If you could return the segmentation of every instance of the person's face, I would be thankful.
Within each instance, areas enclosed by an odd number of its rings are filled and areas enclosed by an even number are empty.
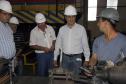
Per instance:
[[[106,30],[106,21],[104,21],[100,18],[98,18],[97,21],[97,25],[99,29],[101,32],[105,32]]]
[[[42,23],[37,23],[38,27],[38,28],[43,29],[47,28],[46,27],[46,23],[44,22]]]
[[[76,20],[76,16],[66,16],[66,18],[67,24],[71,26],[75,24]]]
[[[12,23],[9,24],[14,34],[15,32],[16,34],[17,28],[17,24],[10,24]]]
[[[9,20],[11,17],[13,15],[5,11],[0,11],[0,21],[4,23],[5,23],[9,22]]]

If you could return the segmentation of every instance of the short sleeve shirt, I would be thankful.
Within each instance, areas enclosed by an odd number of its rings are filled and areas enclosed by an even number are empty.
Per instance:
[[[116,36],[118,37],[116,37],[109,42],[106,41],[104,35],[101,36],[97,38],[96,39],[93,44],[93,53],[96,53],[96,55],[98,58],[98,60],[110,60],[114,62],[115,64],[120,58],[120,57],[122,54],[122,52],[125,57],[126,55],[126,36],[124,36],[124,35],[120,33]]]

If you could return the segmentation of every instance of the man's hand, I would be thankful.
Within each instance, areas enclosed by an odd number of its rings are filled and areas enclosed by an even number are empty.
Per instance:
[[[50,49],[46,47],[44,47],[44,52],[47,53],[51,50]]]
[[[110,60],[109,61],[108,59],[107,64],[105,68],[110,68],[114,67],[114,63]]]
[[[96,53],[93,53],[93,54],[90,59],[89,62],[89,64],[88,65],[92,67],[96,65],[97,63],[97,58]]]
[[[83,66],[89,66],[89,61],[85,61],[83,64]]]
[[[53,47],[55,46],[51,46],[50,51],[51,52],[53,52],[55,48]]]

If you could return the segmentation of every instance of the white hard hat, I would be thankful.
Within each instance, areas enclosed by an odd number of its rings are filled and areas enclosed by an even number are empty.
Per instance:
[[[18,24],[19,24],[19,22],[17,18],[15,17],[11,17],[9,21],[9,23]]]
[[[41,13],[37,13],[35,17],[35,22],[38,23],[42,23],[46,21],[46,20],[45,16]]]
[[[3,0],[1,0],[0,3],[0,9],[9,13],[12,13],[12,7],[9,1]]]
[[[66,7],[65,10],[64,15],[68,15],[66,16],[73,15],[77,15],[77,12],[75,7],[71,5],[70,5]]]

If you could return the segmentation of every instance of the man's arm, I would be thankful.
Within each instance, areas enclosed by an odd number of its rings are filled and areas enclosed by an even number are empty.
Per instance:
[[[50,49],[50,52],[53,52],[55,48],[55,44],[56,40],[53,40],[52,45]]]
[[[95,53],[94,52],[90,59],[89,64],[89,66],[93,67],[94,66],[97,64],[97,57]]]
[[[82,46],[84,50],[85,61],[84,66],[86,63],[86,66],[89,61],[90,55],[90,51],[88,43],[87,34],[84,28],[83,30],[82,34],[83,32],[82,37]]]
[[[60,29],[56,40],[56,41],[54,53],[54,66],[57,66],[57,59],[61,49],[61,31]]]
[[[50,49],[51,52],[53,52],[55,48],[56,37],[55,32],[52,26],[51,28],[51,34],[52,38],[53,42],[52,40],[52,45]]]

